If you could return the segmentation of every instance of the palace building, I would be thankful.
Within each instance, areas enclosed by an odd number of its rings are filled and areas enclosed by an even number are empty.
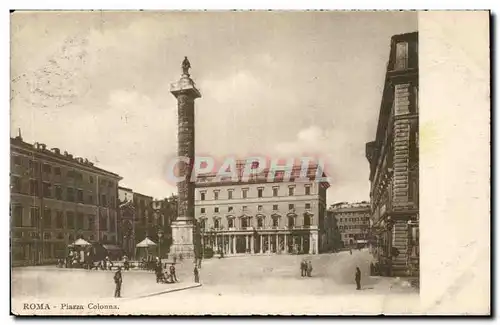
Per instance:
[[[379,272],[383,275],[406,276],[418,276],[419,270],[419,192],[418,107],[418,35],[417,32],[392,36],[389,60],[387,67],[375,141],[366,144],[366,156],[369,162],[370,172],[371,227],[370,244],[372,252],[376,259]]]
[[[365,247],[367,243],[369,227],[370,211],[370,206],[369,202],[365,202],[351,203],[343,202],[331,205],[328,212],[332,214],[337,221],[337,224],[342,242],[344,247]]]
[[[236,165],[239,175],[238,179],[217,179],[215,173],[199,175],[196,184],[195,212],[203,248],[210,247],[216,252],[221,252],[225,255],[252,254],[278,254],[295,253],[318,254],[324,237],[324,222],[326,207],[326,191],[329,186],[327,182],[315,182],[318,165],[310,165],[307,171],[308,181],[298,180],[302,166],[296,165],[289,169],[291,176],[288,180],[284,180],[285,170],[277,171],[268,182],[269,169],[253,174],[245,182],[241,176],[245,164],[239,161]]]
[[[59,258],[64,258],[67,253],[67,247],[80,237],[90,242],[117,243],[117,204],[119,175],[100,169],[86,159],[73,156],[66,152],[62,153],[58,148],[48,149],[46,145],[41,143],[30,144],[23,141],[20,135],[11,139],[11,171],[10,175],[11,189],[11,241],[13,265],[33,265],[53,263]]]

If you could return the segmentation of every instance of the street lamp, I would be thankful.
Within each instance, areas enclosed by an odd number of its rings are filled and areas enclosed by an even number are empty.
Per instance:
[[[159,239],[158,248],[159,251],[158,254],[161,262],[161,240],[164,234],[164,233],[162,229],[158,229],[158,241]]]

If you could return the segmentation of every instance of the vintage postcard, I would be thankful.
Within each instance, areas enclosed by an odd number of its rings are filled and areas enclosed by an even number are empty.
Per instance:
[[[144,11],[16,11],[11,14],[10,178],[11,312],[15,315],[307,315],[460,314],[488,315],[490,311],[489,200],[489,12],[347,11],[230,11],[224,12]]]

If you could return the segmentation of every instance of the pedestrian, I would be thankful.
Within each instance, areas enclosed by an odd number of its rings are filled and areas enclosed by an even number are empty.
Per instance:
[[[176,254],[175,253],[173,256],[173,262],[175,265],[177,258]]]
[[[117,271],[116,271],[114,276],[115,288],[115,298],[121,298],[121,290],[122,280],[121,267],[118,267]]]
[[[156,282],[159,283],[160,283],[163,277],[163,271],[161,261],[158,257],[157,260],[155,269],[156,277]]]
[[[350,249],[350,255],[352,255],[352,249],[350,247],[349,251]]]
[[[177,280],[176,275],[175,265],[173,264],[171,264],[170,269],[170,274],[171,276],[173,281],[178,282],[178,278]]]
[[[307,268],[305,260],[303,259],[300,264],[301,273],[301,277],[304,277],[306,274],[306,268]]]
[[[310,277],[311,277],[312,272],[313,268],[312,266],[312,262],[309,260],[307,263],[306,267],[307,269],[307,276]]]
[[[355,277],[356,285],[356,290],[361,290],[360,279],[361,281],[361,273],[359,267],[356,267]]]
[[[197,266],[195,265],[194,269],[193,273],[194,271],[194,279],[195,283],[199,283],[199,272]]]

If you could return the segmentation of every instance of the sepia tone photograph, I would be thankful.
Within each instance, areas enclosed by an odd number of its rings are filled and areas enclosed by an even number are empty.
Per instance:
[[[200,12],[178,11],[16,11],[11,14],[10,139],[10,176],[11,308],[13,315],[128,315],[233,314],[233,309],[213,299],[249,299],[239,305],[238,314],[325,314],[287,309],[286,301],[344,299],[362,304],[356,311],[328,306],[328,314],[364,314],[363,305],[375,297],[389,297],[394,301],[405,301],[405,307],[391,313],[406,313],[419,304],[422,284],[421,273],[419,151],[419,28],[418,11],[255,11]],[[282,303],[280,311],[263,309],[249,303],[252,299],[269,304]]]

